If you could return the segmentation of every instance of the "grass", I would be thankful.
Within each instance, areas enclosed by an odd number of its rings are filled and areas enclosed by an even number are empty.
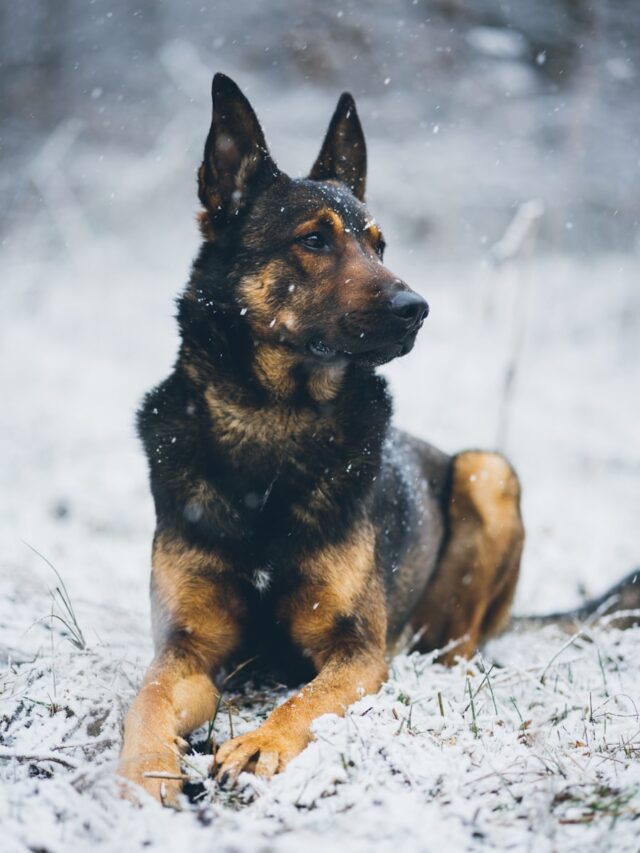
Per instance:
[[[48,618],[62,623],[67,633],[64,635],[78,651],[88,648],[84,634],[80,626],[67,589],[60,574],[54,565],[34,547],[23,540],[23,544],[41,559],[55,574],[59,583],[51,593],[52,601],[52,611]],[[57,605],[61,611],[60,615],[53,611]]]
[[[527,833],[537,831],[536,816],[545,811],[558,848],[577,833],[605,838],[614,827],[611,844],[633,836],[640,808],[640,796],[633,766],[640,758],[640,718],[635,679],[637,635],[625,634],[617,647],[614,633],[596,631],[593,642],[574,644],[570,661],[564,637],[537,636],[524,641],[512,636],[486,663],[481,656],[448,669],[420,655],[396,658],[390,684],[347,712],[346,719],[326,718],[318,722],[318,743],[287,773],[268,784],[245,777],[241,788],[222,790],[208,774],[215,748],[228,737],[258,725],[274,705],[287,697],[284,687],[238,686],[236,679],[250,661],[244,662],[221,683],[212,716],[181,760],[189,801],[181,826],[186,830],[210,816],[241,833],[256,817],[274,839],[284,826],[338,826],[341,813],[353,814],[356,835],[372,820],[372,834],[380,815],[392,822],[395,797],[406,798],[408,812],[401,814],[415,836],[424,826],[410,811],[418,800],[425,824],[455,817],[452,826],[460,825],[460,815],[479,814],[467,828],[498,849],[526,846]],[[75,644],[50,647],[46,622],[38,628],[39,662],[13,664],[6,671],[10,695],[6,697],[2,773],[26,787],[31,779],[44,791],[89,790],[97,777],[111,779],[120,742],[118,700],[124,709],[141,675],[146,650],[130,674],[120,670],[123,660],[131,657],[131,639],[124,629],[119,653],[107,643],[82,651]],[[98,715],[103,722],[95,740],[88,736],[88,724]],[[55,657],[57,693],[52,693],[50,676]]]
[[[559,821],[560,825],[589,824],[601,818],[611,818],[611,827],[623,816],[629,817],[633,819],[640,817],[640,810],[629,806],[638,793],[638,788],[631,788],[623,790],[606,784],[601,784],[585,790],[574,787],[568,787],[554,796],[551,807],[565,813],[559,815]]]

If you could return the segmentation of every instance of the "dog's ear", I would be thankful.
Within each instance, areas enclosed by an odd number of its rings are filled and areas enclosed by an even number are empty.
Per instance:
[[[346,184],[358,199],[364,200],[367,162],[365,140],[353,97],[348,93],[343,93],[339,100],[317,159],[309,175],[310,179],[319,181],[336,179]]]
[[[203,161],[198,173],[199,199],[207,210],[209,221],[214,233],[239,212],[246,203],[251,192],[277,177],[278,171],[268,151],[262,129],[250,104],[237,85],[226,75],[218,73],[213,77],[212,90],[212,122],[205,146]]]

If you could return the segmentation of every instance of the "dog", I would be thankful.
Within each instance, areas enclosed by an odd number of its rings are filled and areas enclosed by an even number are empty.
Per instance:
[[[386,677],[388,657],[411,641],[419,651],[442,649],[441,662],[472,656],[480,643],[506,625],[517,581],[524,538],[518,477],[506,458],[493,452],[467,451],[451,456],[390,426],[392,406],[385,380],[374,372],[378,366],[409,353],[428,312],[427,302],[384,266],[385,241],[380,226],[365,206],[366,146],[354,99],[346,92],[340,99],[309,177],[294,180],[277,168],[251,105],[231,78],[217,73],[212,84],[212,121],[198,175],[202,245],[177,310],[182,342],[172,375],[147,395],[138,414],[138,429],[148,457],[157,524],[153,542],[151,596],[155,656],[126,718],[119,773],[167,805],[177,805],[180,788],[180,748],[186,735],[212,718],[217,701],[216,676],[231,662],[259,655],[264,664],[310,680],[256,730],[225,742],[216,753],[217,779],[227,785],[246,769],[266,778],[282,770],[312,740],[311,725],[323,713],[341,713],[360,696],[377,691]]]

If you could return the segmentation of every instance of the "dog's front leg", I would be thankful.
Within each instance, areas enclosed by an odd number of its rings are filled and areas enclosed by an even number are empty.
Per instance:
[[[275,709],[259,729],[224,743],[217,753],[218,777],[222,783],[235,780],[242,770],[253,769],[259,775],[268,777],[283,769],[289,761],[302,751],[312,738],[311,725],[316,718],[326,713],[343,714],[348,706],[363,695],[377,691],[386,676],[385,648],[386,636],[386,611],[383,586],[375,570],[373,531],[367,526],[361,527],[342,543],[328,547],[310,557],[301,567],[304,580],[300,588],[284,604],[281,616],[289,621],[292,640],[312,660],[318,671],[315,678],[281,706]]]
[[[177,804],[177,795],[181,789],[180,755],[182,738],[214,715],[216,692],[211,679],[195,656],[188,652],[169,649],[155,658],[148,670],[140,691],[129,709],[124,726],[124,737],[118,771],[119,775],[141,787],[162,803],[173,806]]]
[[[239,639],[241,606],[225,583],[223,568],[214,555],[190,547],[178,539],[157,536],[154,546],[152,581],[152,610],[156,650],[156,655],[146,674],[140,691],[129,709],[124,726],[124,737],[118,772],[120,776],[140,786],[165,805],[177,805],[177,795],[181,789],[180,770],[182,737],[212,718],[217,698],[212,676],[236,646]]]

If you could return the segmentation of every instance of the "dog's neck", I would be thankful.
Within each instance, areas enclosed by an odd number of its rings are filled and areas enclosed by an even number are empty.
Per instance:
[[[176,367],[177,374],[188,381],[185,399],[195,401],[194,411],[202,413],[196,437],[205,453],[218,460],[222,458],[232,473],[226,487],[234,501],[238,489],[268,495],[274,518],[264,508],[259,511],[260,523],[270,535],[287,501],[287,489],[312,488],[308,480],[316,480],[321,497],[326,480],[338,496],[335,509],[321,508],[313,513],[328,513],[337,525],[333,512],[344,518],[368,497],[380,459],[391,416],[391,403],[384,380],[371,368],[351,362],[332,365],[312,362],[308,357],[281,345],[255,339],[228,290],[209,281],[205,290],[194,278],[180,300],[178,314],[182,343]],[[256,512],[243,507],[244,515]]]
[[[214,337],[208,347],[187,337],[183,341],[179,360],[190,379],[201,387],[217,386],[231,398],[246,397],[249,390],[254,403],[287,408],[316,407],[323,409],[331,405],[349,382],[355,380],[354,372],[346,362],[330,365],[314,365],[285,347],[270,343],[249,341],[245,342],[246,349],[241,353],[234,353],[234,344],[224,346],[220,338]]]
[[[324,407],[332,403],[355,372],[346,361],[327,365],[315,362],[282,344],[252,338],[247,321],[229,299],[227,288],[218,287],[212,292],[211,282],[207,282],[207,290],[200,286],[197,269],[189,285],[179,301],[178,317],[182,340],[179,362],[188,366],[187,374],[201,386],[212,384],[222,386],[231,396],[246,395],[248,388],[253,391],[255,404],[263,397],[265,403],[294,407],[303,405]]]
[[[306,362],[298,355],[280,346],[269,343],[258,343],[254,348],[253,371],[259,383],[270,397],[282,403],[294,404],[306,398],[322,406],[330,403],[336,398],[344,384],[347,371],[346,363],[331,365],[317,365]]]

